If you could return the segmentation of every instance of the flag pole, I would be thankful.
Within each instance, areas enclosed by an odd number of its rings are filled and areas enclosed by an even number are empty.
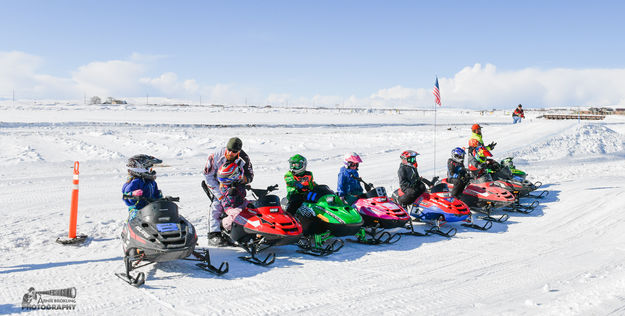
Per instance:
[[[434,164],[434,176],[436,176],[436,138],[437,112],[437,105],[440,106],[441,104],[440,97],[440,93],[438,81],[438,77],[436,75],[435,85],[434,83],[433,93],[435,98],[434,111],[435,109],[434,116],[434,152],[433,157],[434,161],[433,166]]]
[[[437,112],[436,103],[435,101],[434,107],[435,111],[434,120],[434,153],[433,157],[434,161],[434,176],[436,176],[436,138]]]

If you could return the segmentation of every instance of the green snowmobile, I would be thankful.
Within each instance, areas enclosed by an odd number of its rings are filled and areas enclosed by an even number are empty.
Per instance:
[[[338,251],[343,245],[343,241],[335,237],[349,236],[354,235],[359,232],[363,223],[363,219],[356,209],[345,203],[326,185],[317,185],[313,190],[307,193],[305,200],[301,207],[297,211],[295,216],[301,224],[303,229],[303,236],[298,243],[299,248],[303,248],[299,252],[319,256],[324,256]]]

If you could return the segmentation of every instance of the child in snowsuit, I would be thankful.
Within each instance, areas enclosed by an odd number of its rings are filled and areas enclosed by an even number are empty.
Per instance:
[[[284,177],[287,188],[287,198],[288,202],[286,211],[294,216],[298,208],[302,205],[306,198],[307,193],[312,191],[316,187],[316,183],[314,181],[312,172],[306,171],[307,159],[301,155],[297,154],[289,158],[289,170]]]
[[[235,218],[236,218],[247,205],[245,185],[241,181],[243,178],[243,168],[239,165],[243,163],[240,158],[232,162],[223,164],[218,171],[217,176],[219,183],[219,190],[220,194],[219,201],[226,215],[222,220],[221,223],[223,227],[226,231],[230,231]]]
[[[405,206],[413,204],[427,189],[425,185],[432,186],[438,179],[438,177],[434,177],[431,182],[419,176],[417,169],[418,164],[416,160],[417,152],[410,150],[408,150],[403,152],[400,156],[402,160],[398,172],[398,176],[400,184],[400,189],[401,193],[399,194],[398,201],[401,205]]]
[[[481,126],[478,124],[473,124],[472,127],[472,134],[469,140],[468,145],[468,152],[471,153],[479,146],[483,146],[488,150],[490,151],[494,149],[497,143],[493,142],[492,142],[487,146],[485,146],[482,137]]]
[[[493,156],[486,147],[482,146],[478,146],[472,153],[469,157],[468,169],[469,169],[472,178],[478,180],[488,175],[491,170],[495,169],[495,164],[494,160],[487,158]]]
[[[345,166],[341,167],[338,175],[337,194],[346,204],[350,205],[356,202],[360,198],[366,197],[363,189],[360,183],[360,178],[358,172],[358,166],[362,161],[358,154],[354,153],[344,155],[344,162]]]
[[[451,192],[452,196],[459,198],[468,183],[470,178],[468,173],[464,165],[464,161],[465,153],[464,149],[458,147],[453,149],[451,153],[451,158],[449,158],[447,164],[448,168],[447,177],[447,181],[452,184],[453,184],[453,188]]]
[[[156,173],[152,168],[154,164],[162,163],[162,160],[148,155],[142,154],[140,155],[135,155],[128,159],[126,166],[128,167],[128,177],[122,188],[123,200],[128,207],[129,215],[129,220],[135,217],[137,211],[145,206],[149,203],[145,198],[150,199],[157,199],[163,197],[155,181]]]

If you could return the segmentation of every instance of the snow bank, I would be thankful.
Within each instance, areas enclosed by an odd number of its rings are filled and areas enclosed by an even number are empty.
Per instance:
[[[512,153],[512,156],[517,158],[521,162],[532,162],[554,160],[558,160],[568,158],[578,159],[599,158],[609,156],[625,156],[625,137],[606,126],[598,124],[584,124],[582,125],[576,125],[570,129],[541,143]]]

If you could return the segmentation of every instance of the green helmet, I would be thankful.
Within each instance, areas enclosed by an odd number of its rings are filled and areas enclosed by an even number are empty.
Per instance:
[[[304,173],[306,170],[307,161],[306,158],[299,154],[297,154],[289,158],[289,169],[292,173],[297,175],[300,174]]]
[[[511,169],[515,169],[515,167],[512,160],[514,159],[511,157],[507,157],[501,161],[501,165],[505,166]]]

